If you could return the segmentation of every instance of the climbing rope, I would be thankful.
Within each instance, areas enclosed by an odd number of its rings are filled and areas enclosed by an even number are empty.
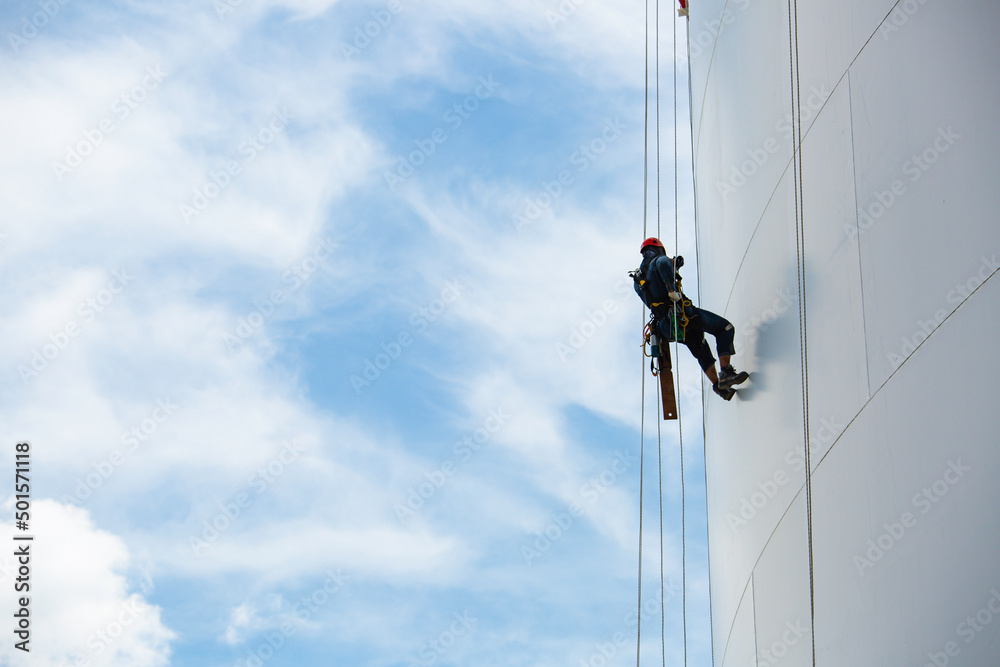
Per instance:
[[[649,42],[649,0],[645,0],[646,4],[646,12],[645,41],[646,45],[645,62],[645,75],[644,114],[644,146],[643,179],[643,238],[647,237],[648,197],[648,106],[649,85],[648,81],[649,69],[648,44]]]
[[[686,498],[684,464],[683,429],[681,399],[677,403],[681,492],[682,576],[682,623],[684,658],[684,665],[687,667],[688,650],[687,645],[686,596]],[[673,93],[674,185],[674,206],[675,258],[679,255],[678,158],[677,97],[678,92],[676,58],[677,53],[676,34],[677,14],[673,13],[672,47]],[[681,387],[680,364],[677,364],[677,384]],[[679,359],[679,343],[675,343],[674,348],[675,358]],[[677,281],[677,268],[675,263],[674,268],[675,285]],[[675,320],[678,306],[675,302]],[[683,304],[680,310],[683,314]]]
[[[659,47],[660,43],[659,33],[660,23],[659,1],[657,0],[654,19],[655,31],[655,102],[656,190],[656,216],[657,238],[662,235],[661,224],[662,201],[661,186],[661,156]],[[660,576],[661,654],[662,664],[666,666],[665,589],[664,562],[665,556],[663,518],[663,469],[662,430],[659,418],[657,424],[658,478]],[[673,33],[672,38],[673,99],[674,163],[673,175],[674,179],[674,219],[675,257],[678,244],[679,233],[677,197],[678,192],[677,157],[677,89],[676,62],[676,15],[672,22]],[[684,642],[685,667],[687,663],[686,604],[686,566],[685,501],[683,457],[683,433],[679,420],[680,432],[680,448],[682,515],[682,568],[683,596],[682,607]],[[658,403],[663,399],[658,385],[656,391]],[[648,17],[647,19],[647,72],[648,68]]]
[[[661,237],[661,172],[660,159],[661,155],[660,144],[660,84],[659,65],[660,61],[659,50],[660,43],[659,32],[660,23],[659,0],[657,0],[655,16],[655,47],[656,113],[656,146],[657,238]],[[663,667],[665,667],[665,657],[666,653],[665,640],[664,555],[663,507],[662,464],[662,442],[661,421],[658,417],[657,425],[658,472],[659,486],[659,513],[660,533],[659,537],[660,559],[661,651]],[[660,386],[657,382],[657,399],[658,405],[662,399]]]
[[[683,425],[680,407],[678,404],[679,452],[681,491],[682,595],[682,620],[684,663],[686,667],[688,657],[686,603],[687,586],[686,575],[686,482],[683,445]],[[677,14],[672,21],[673,110],[674,188],[673,192],[675,257],[679,254],[679,198],[677,105],[678,87],[676,62],[677,52]],[[649,180],[649,117],[649,0],[646,0],[645,54],[643,231],[644,238],[648,234]],[[665,624],[664,531],[663,527],[662,436],[660,420],[657,419],[658,480],[659,484],[661,643],[662,665],[666,666]],[[643,371],[640,441],[640,485],[638,590],[637,667],[640,663],[641,647],[641,619],[642,613],[641,592],[644,482],[644,462],[645,374]],[[655,81],[656,211],[657,238],[661,236],[661,191],[659,81],[659,0],[655,12]],[[692,172],[694,167],[693,104],[690,57],[690,27],[686,22],[685,26],[688,66],[689,119],[691,128]],[[697,204],[695,191],[695,218],[696,260],[699,282],[698,289],[700,298],[700,244],[697,223]],[[645,343],[650,332],[648,323],[644,329],[643,362],[645,362]],[[677,359],[679,346],[675,341],[674,354]],[[656,391],[658,401],[662,400],[659,385]],[[675,264],[674,279],[677,283],[677,268]],[[705,422],[703,417],[703,437],[706,431]],[[676,379],[680,383],[679,366]],[[714,636],[712,649],[714,665]]]
[[[661,653],[664,667],[666,650],[665,645],[665,620],[664,577],[663,516],[662,450],[661,429],[661,421],[658,417],[657,423],[658,457],[659,502],[660,540],[660,593],[661,615]],[[657,382],[657,394],[658,404],[661,399],[659,384]]]
[[[695,166],[695,146],[693,120],[693,90],[690,39],[690,22],[688,18],[685,22],[687,64],[688,68],[689,119],[691,146],[691,158],[694,222],[698,299],[701,304],[701,290],[700,233],[698,223],[698,208]],[[707,420],[703,402],[702,416],[703,434],[703,453],[706,496],[706,545],[709,541],[707,475]],[[714,625],[712,621],[712,593],[710,556],[711,550],[707,549],[708,584],[709,590],[709,621],[712,665],[714,665]],[[702,396],[705,397],[705,377],[702,373],[700,377]]]
[[[641,598],[642,588],[642,549],[643,527],[643,497],[644,439],[645,393],[645,353],[643,353],[643,361],[641,369],[642,380],[641,401],[640,453],[640,477],[639,512],[639,543],[638,588],[637,631],[637,667],[639,667],[639,662],[641,642],[641,630],[642,608]]]
[[[642,378],[641,401],[640,452],[639,529],[638,552],[638,562],[637,623],[637,644],[636,665],[639,667],[641,648],[642,598],[642,569],[643,503],[644,455],[645,381],[645,342],[643,346],[641,374]],[[643,185],[643,238],[647,236],[648,200],[648,136],[649,54],[649,0],[645,0],[645,53],[644,136]],[[642,313],[644,323],[646,314]]]
[[[638,576],[637,615],[637,667],[640,663],[641,651],[641,625],[642,611],[641,594],[643,514],[644,442],[645,390],[645,371],[643,367],[640,441],[640,491]],[[645,2],[645,85],[644,108],[644,160],[643,217],[643,236],[648,235],[648,155],[649,37],[649,0]],[[659,0],[657,0],[655,11],[655,93],[656,100],[655,115],[656,171],[656,217],[657,237],[660,237],[661,203],[660,176],[659,50]],[[662,451],[662,437],[660,420],[657,419],[658,480],[659,484],[660,562],[661,647],[664,667],[665,663],[665,622],[663,520]],[[645,351],[646,331],[644,328],[643,366],[645,366]],[[658,385],[656,390],[658,402],[661,398]]]
[[[798,293],[800,308],[800,347],[802,371],[803,428],[808,551],[812,664],[816,666],[815,637],[815,600],[812,516],[811,462],[809,438],[809,413],[806,291],[804,257],[805,251],[802,161],[802,129],[799,66],[797,0],[788,0],[790,48],[791,99],[793,123],[793,165]]]
[[[655,141],[656,145],[656,189],[657,193],[656,206],[657,238],[661,237],[660,222],[661,199],[660,192],[660,134],[659,83],[660,79],[659,74],[659,0],[656,0],[655,25],[655,62],[656,100],[656,111],[655,115],[656,135]]]

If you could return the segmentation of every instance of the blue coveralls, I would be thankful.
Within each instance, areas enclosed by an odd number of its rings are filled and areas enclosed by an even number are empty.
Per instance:
[[[685,344],[704,370],[712,367],[716,361],[703,334],[708,333],[716,338],[717,353],[721,356],[730,356],[735,355],[734,341],[735,329],[728,320],[712,312],[688,305],[684,314],[690,319],[685,331]],[[646,284],[641,287],[637,280],[634,285],[635,290],[645,304],[653,310],[652,303],[672,304],[667,294],[672,291],[677,291],[674,279],[674,267],[672,259],[664,255],[645,257],[639,270]],[[656,317],[655,321],[661,336],[667,338],[664,318]],[[682,299],[689,301],[686,296]]]

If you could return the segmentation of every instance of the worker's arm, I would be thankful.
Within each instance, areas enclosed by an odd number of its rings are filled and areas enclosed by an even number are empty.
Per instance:
[[[674,292],[678,291],[676,287],[674,265],[670,258],[666,256],[662,256],[655,259],[651,268],[658,272],[669,292]]]

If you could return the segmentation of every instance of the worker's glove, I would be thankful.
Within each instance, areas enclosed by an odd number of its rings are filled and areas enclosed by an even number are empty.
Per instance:
[[[684,260],[683,256],[679,255],[673,259],[674,269],[678,270],[684,266]]]
[[[668,293],[668,297],[675,303],[681,300],[681,295],[679,292],[673,291]]]

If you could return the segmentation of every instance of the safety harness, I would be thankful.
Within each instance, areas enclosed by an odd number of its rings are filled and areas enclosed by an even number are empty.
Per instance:
[[[690,321],[686,313],[687,308],[692,306],[692,302],[683,294],[682,281],[679,275],[675,275],[676,291],[682,296],[677,302],[650,302],[646,288],[646,280],[637,269],[633,276],[643,293],[652,313],[648,326],[647,324],[644,345],[650,342],[650,334],[661,330],[667,335],[667,342],[676,342],[681,343],[685,342],[686,329]],[[657,324],[666,322],[666,328],[656,326]],[[656,356],[655,352],[652,356]]]

